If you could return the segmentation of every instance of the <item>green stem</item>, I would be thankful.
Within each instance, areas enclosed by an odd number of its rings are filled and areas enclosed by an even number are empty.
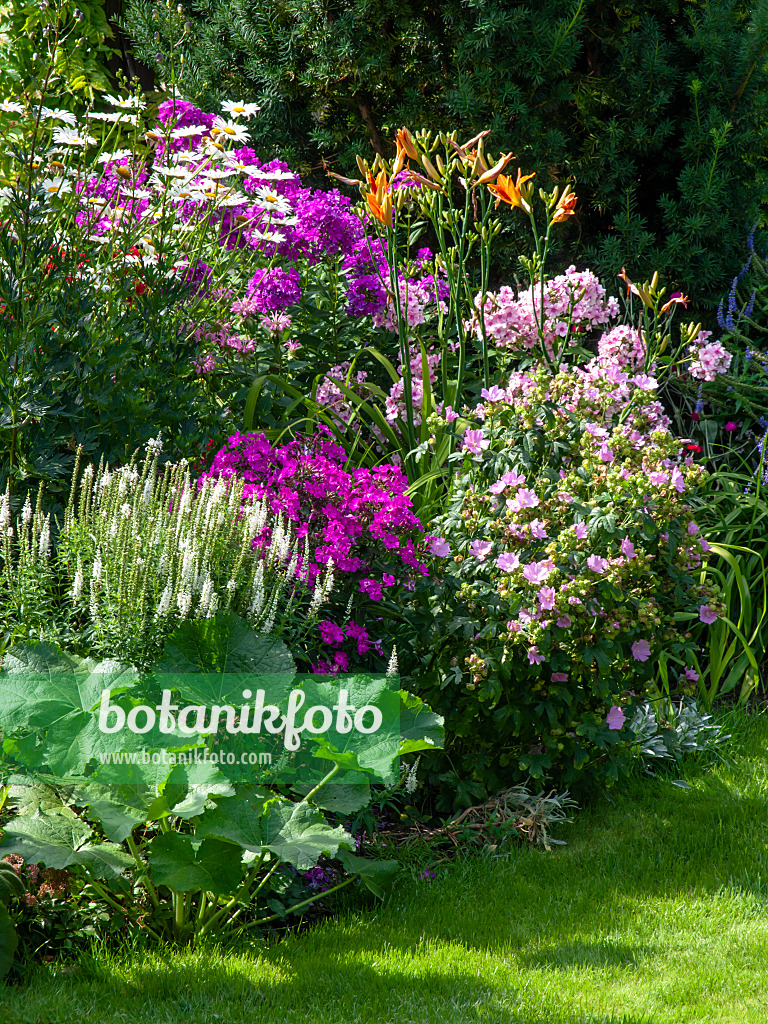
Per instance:
[[[156,911],[160,911],[160,905],[158,896],[155,888],[148,875],[148,865],[142,860],[137,847],[131,835],[129,835],[126,840],[129,849],[136,863],[140,870],[140,875],[141,881],[147,892],[150,900]]]
[[[314,895],[289,908],[287,913],[292,913],[337,891],[357,880],[360,876],[356,875],[333,887],[320,894]],[[275,914],[259,919],[244,926],[243,929],[253,928],[281,917],[281,915]]]

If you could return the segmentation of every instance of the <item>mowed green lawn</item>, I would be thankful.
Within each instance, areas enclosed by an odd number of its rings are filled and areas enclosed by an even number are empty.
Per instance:
[[[602,799],[554,834],[569,844],[552,852],[515,846],[505,859],[468,858],[438,871],[434,882],[405,876],[388,906],[365,905],[262,951],[99,955],[70,974],[42,967],[27,987],[0,990],[1,1024],[101,1024],[105,1022],[214,1024],[315,1022],[319,1024],[462,1024],[466,1022],[541,1024],[671,1024],[686,1022],[768,1022],[768,715],[729,721],[735,736],[723,760],[691,765],[665,779],[634,782]],[[688,779],[690,791],[673,786],[672,778]]]

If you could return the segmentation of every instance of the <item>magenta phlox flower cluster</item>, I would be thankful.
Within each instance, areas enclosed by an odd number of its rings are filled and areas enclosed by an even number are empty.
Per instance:
[[[485,301],[479,292],[475,299],[475,313],[466,325],[482,340],[484,323],[486,335],[500,348],[516,350],[530,350],[539,343],[540,335],[549,353],[553,353],[567,335],[583,334],[607,323],[619,314],[618,299],[606,296],[605,288],[591,271],[578,271],[571,265],[565,273],[545,282],[543,292],[539,281],[516,295],[514,289],[503,285],[498,291],[486,293]],[[571,337],[571,343],[575,345],[575,338]],[[480,315],[481,305],[483,314],[482,321]]]
[[[691,360],[689,371],[692,377],[702,381],[711,382],[719,375],[727,373],[732,360],[732,355],[723,345],[721,341],[710,342],[711,332],[707,331],[700,331],[690,346],[689,353]]]
[[[309,564],[300,567],[300,576],[311,585],[332,560],[337,577],[340,573],[355,594],[365,594],[373,600],[381,600],[385,591],[399,582],[428,574],[420,553],[426,542],[419,520],[413,512],[411,499],[405,494],[409,483],[400,469],[391,464],[348,471],[344,468],[346,454],[321,427],[315,435],[274,448],[263,434],[235,435],[216,454],[210,470],[200,478],[230,479],[236,477],[244,481],[244,499],[264,499],[274,513],[282,513],[294,525],[297,537],[309,539]],[[269,540],[267,532],[253,541],[259,547]]]
[[[335,674],[348,671],[351,659],[364,657],[372,649],[380,656],[382,655],[382,641],[371,639],[367,629],[351,620],[341,627],[329,619],[318,623],[318,631],[322,645],[330,649],[325,657],[312,666],[316,674]]]
[[[204,112],[189,102],[177,98],[162,102],[158,108],[158,125],[156,132],[160,137],[156,144],[156,154],[161,157],[169,151],[173,153],[194,150],[200,145],[204,136],[213,127],[215,115]],[[183,129],[200,126],[200,133],[194,133],[166,141],[165,135],[169,126],[174,129]]]

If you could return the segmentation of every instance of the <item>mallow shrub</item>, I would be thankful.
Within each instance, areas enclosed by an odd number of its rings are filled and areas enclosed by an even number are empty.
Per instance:
[[[571,785],[577,777],[612,782],[629,763],[628,703],[646,693],[661,660],[671,687],[690,678],[693,644],[689,621],[713,622],[722,611],[716,591],[700,585],[697,576],[709,549],[694,519],[698,493],[707,474],[688,445],[670,432],[670,421],[654,395],[658,381],[643,373],[632,375],[597,358],[585,366],[562,367],[555,375],[541,367],[512,374],[507,387],[490,387],[463,434],[463,460],[444,514],[432,526],[442,534],[431,541],[435,561],[442,564],[440,587],[430,596],[431,628],[420,622],[421,666],[412,678],[419,693],[446,716],[449,739],[442,775],[445,793],[459,803],[529,776]]]

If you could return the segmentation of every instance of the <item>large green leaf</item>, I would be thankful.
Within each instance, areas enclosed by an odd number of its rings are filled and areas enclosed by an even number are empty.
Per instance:
[[[200,843],[187,836],[174,831],[157,835],[149,845],[148,861],[151,869],[153,882],[157,885],[165,885],[178,892],[189,892],[200,890],[220,895],[231,894],[239,885],[243,876],[242,851],[238,846],[213,837],[206,838]]]
[[[117,877],[135,862],[120,846],[110,843],[91,843],[92,830],[86,823],[77,818],[71,819],[58,814],[52,815],[36,815],[30,817],[15,817],[5,826],[3,838],[0,844],[0,857],[18,853],[27,863],[41,863],[50,868],[60,869],[82,866],[94,877]]]
[[[419,697],[401,689],[400,694],[400,755],[417,751],[441,748],[444,742],[444,720],[430,709]]]
[[[272,806],[263,825],[264,841],[263,846],[284,861],[293,865],[298,870],[307,870],[316,865],[321,855],[335,856],[341,843],[352,843],[352,837],[344,828],[331,826],[319,810],[305,803],[283,803]]]
[[[31,778],[15,777],[9,788],[7,806],[14,810],[16,814],[23,816],[33,816],[38,812],[42,814],[59,814],[69,817],[75,817],[75,812],[64,802],[54,788]]]
[[[13,963],[14,955],[18,945],[18,937],[13,923],[6,907],[0,902],[0,980],[7,974]]]
[[[354,855],[346,849],[340,848],[338,854],[338,858],[347,872],[359,875],[368,889],[381,899],[385,899],[390,893],[394,877],[400,870],[400,864],[393,860],[371,860]]]
[[[284,800],[272,792],[254,786],[255,787],[241,787],[236,796],[219,801],[215,809],[206,812],[196,828],[196,837],[212,836],[228,840],[253,853],[260,853],[263,845],[262,819],[268,808]]]
[[[180,673],[210,672],[227,673],[243,672],[272,674],[285,673],[292,674],[295,670],[294,662],[286,646],[276,638],[258,633],[243,619],[233,613],[221,613],[211,619],[185,621],[176,628],[167,641],[163,660],[156,666],[157,672]]]
[[[89,711],[99,703],[103,689],[119,692],[133,685],[137,674],[135,669],[114,661],[84,661],[50,644],[41,644],[17,646],[5,654],[0,679],[0,729],[7,734],[21,728],[46,729],[72,713]]]

